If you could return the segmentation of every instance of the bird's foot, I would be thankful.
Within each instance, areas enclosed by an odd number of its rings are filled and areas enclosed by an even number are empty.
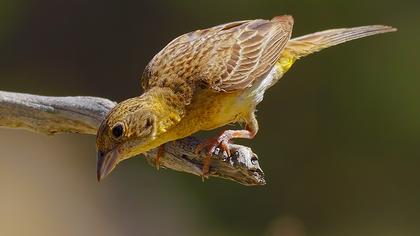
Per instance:
[[[231,138],[226,135],[224,134],[226,133],[222,133],[222,134],[218,136],[204,141],[198,144],[195,150],[195,154],[199,154],[202,150],[206,149],[206,154],[211,157],[214,152],[215,154],[216,149],[219,148],[223,151],[229,156],[230,156],[230,152],[229,145]]]
[[[158,147],[157,156],[156,154],[155,163],[156,169],[159,170],[160,166],[160,159],[164,156],[164,152],[165,150],[164,144],[162,144],[162,145]]]
[[[208,178],[208,174],[212,155],[219,146],[220,150],[226,152],[227,156],[230,157],[231,153],[230,154],[229,144],[232,137],[226,132],[224,132],[218,136],[204,141],[197,145],[196,149],[195,150],[195,154],[198,155],[202,150],[206,149],[206,155],[203,161],[202,175],[202,179],[204,182],[204,178]]]

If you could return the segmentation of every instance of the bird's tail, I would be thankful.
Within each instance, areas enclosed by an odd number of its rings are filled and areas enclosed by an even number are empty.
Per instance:
[[[285,53],[290,53],[290,56],[294,57],[293,59],[295,60],[308,55],[319,51],[323,49],[353,40],[373,35],[390,32],[396,31],[397,29],[389,26],[377,25],[371,25],[369,26],[365,26],[350,28],[344,28],[327,30],[314,33],[291,39],[287,44],[284,50]]]

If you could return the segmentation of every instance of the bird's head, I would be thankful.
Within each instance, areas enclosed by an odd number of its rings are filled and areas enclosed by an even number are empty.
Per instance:
[[[168,132],[173,126],[179,122],[183,111],[178,106],[180,103],[176,101],[169,90],[165,89],[156,89],[148,92],[139,97],[131,98],[120,103],[114,107],[103,121],[98,130],[96,142],[97,148],[97,175],[98,181],[108,175],[116,166],[121,161],[145,152],[157,147],[171,140],[171,132]]]
[[[115,106],[103,121],[98,131],[96,140],[97,150],[97,175],[98,181],[110,173],[120,161],[145,152],[153,148],[152,143],[156,137],[157,131],[156,110],[151,106],[140,98],[133,98],[124,101]]]

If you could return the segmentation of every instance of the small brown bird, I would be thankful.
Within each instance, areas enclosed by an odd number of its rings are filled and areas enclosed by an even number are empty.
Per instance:
[[[277,82],[292,65],[298,59],[322,49],[356,39],[377,34],[395,31],[397,29],[387,26],[377,25],[327,30],[291,39],[293,20],[292,16],[279,16],[269,20],[248,20],[229,23],[202,30],[192,31],[173,40],[150,61],[142,76],[142,85],[145,92],[139,97],[131,98],[120,103],[110,112],[99,128],[97,136],[98,161],[97,166],[98,181],[109,174],[120,161],[162,146],[167,142],[185,137],[202,130],[211,130],[231,123],[242,122],[246,124],[245,130],[226,130],[218,136],[202,144],[198,150],[206,148],[208,157],[218,146],[229,154],[228,143],[232,138],[243,138],[252,139],[258,131],[258,123],[255,117],[256,105],[261,102],[265,91]],[[203,168],[203,176],[208,170],[208,160]]]

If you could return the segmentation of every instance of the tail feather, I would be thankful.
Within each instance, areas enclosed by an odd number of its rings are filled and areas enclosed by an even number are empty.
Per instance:
[[[319,51],[323,49],[343,43],[349,41],[369,36],[383,33],[392,32],[396,31],[397,29],[389,26],[377,25],[372,25],[370,26],[366,26],[350,28],[333,29],[329,30],[322,31],[314,33],[291,39],[287,44],[284,51],[290,53],[297,59]]]

